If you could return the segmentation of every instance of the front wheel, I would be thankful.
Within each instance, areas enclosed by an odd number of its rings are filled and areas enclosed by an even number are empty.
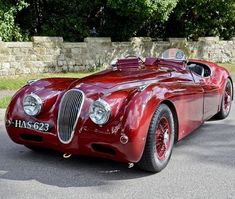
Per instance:
[[[171,156],[172,151],[174,143],[174,138],[176,130],[174,119],[172,112],[168,106],[164,104],[161,104],[156,110],[152,118],[148,132],[147,138],[144,151],[141,159],[138,163],[138,166],[142,169],[147,171],[154,172],[154,173],[159,172],[166,167]]]

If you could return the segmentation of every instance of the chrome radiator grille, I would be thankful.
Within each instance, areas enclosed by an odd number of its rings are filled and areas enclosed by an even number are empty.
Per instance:
[[[76,125],[83,105],[84,99],[84,93],[81,91],[77,89],[73,89],[68,91],[64,94],[64,95],[60,103],[59,111],[58,116],[58,136],[61,142],[66,144],[70,142],[72,140]]]

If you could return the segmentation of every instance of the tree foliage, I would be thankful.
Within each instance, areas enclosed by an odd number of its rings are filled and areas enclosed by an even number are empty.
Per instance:
[[[15,22],[15,20],[17,12],[18,12],[27,7],[27,3],[23,0],[15,1],[9,1],[0,0],[0,37],[5,41],[19,40],[23,40],[27,38],[27,34],[23,33],[22,32],[20,28]]]
[[[176,6],[177,0],[128,0],[130,1],[122,0],[108,0],[106,9],[104,14],[105,18],[104,19],[105,21],[103,29],[104,30],[103,35],[110,35],[117,40],[123,40],[127,39],[132,36],[146,36],[145,32],[141,32],[141,29],[144,29],[148,23],[148,21],[162,22],[167,20],[169,15],[174,7]]]
[[[54,36],[62,36],[65,40],[70,41],[79,41],[90,34],[90,26],[89,24],[93,21],[94,15],[102,4],[102,1],[94,0],[95,1],[75,0],[66,1],[62,0],[26,0],[29,5],[27,9],[26,9],[18,15],[18,21],[23,29],[27,30],[31,35]]]
[[[71,1],[60,0],[0,0],[0,35],[5,41],[18,40],[23,40],[29,36],[35,35],[48,36],[61,36],[67,41],[83,41],[84,38],[91,35],[112,37],[112,41],[121,41],[126,40],[133,36],[170,37],[181,37],[196,38],[200,36],[219,36],[226,39],[234,36],[235,30],[235,4],[234,0],[95,0],[91,1],[83,0],[69,0]]]
[[[110,36],[115,40],[124,40],[137,34],[137,33],[143,26],[147,20],[153,17],[159,21],[165,21],[176,4],[177,0],[96,0],[92,1],[80,0],[72,0],[68,1],[60,0],[26,0],[29,5],[28,8],[19,14],[18,22],[20,23],[22,28],[34,35],[46,35],[51,36],[55,35],[63,36],[65,40],[74,41],[84,40],[83,38],[90,35],[91,30],[95,27],[96,31],[99,36]]]
[[[229,39],[230,37],[234,36],[235,30],[235,0],[179,0],[177,5],[166,24],[166,36],[177,37],[186,37],[196,39],[199,37],[208,36],[219,36],[225,39]]]

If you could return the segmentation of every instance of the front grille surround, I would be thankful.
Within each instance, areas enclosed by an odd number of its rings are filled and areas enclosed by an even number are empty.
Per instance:
[[[81,111],[82,110],[85,98],[85,94],[81,90],[77,89],[72,89],[66,92],[65,92],[62,98],[60,103],[59,108],[57,123],[57,125],[58,137],[61,143],[67,144],[71,142],[73,138],[77,124]],[[63,122],[66,121],[66,124]]]

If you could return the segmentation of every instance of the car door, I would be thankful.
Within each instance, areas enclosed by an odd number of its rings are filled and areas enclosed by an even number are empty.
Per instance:
[[[202,79],[200,80],[200,84],[204,90],[204,120],[206,120],[212,117],[217,113],[219,108],[218,106],[220,98],[218,87],[214,86],[216,85],[211,84],[210,78],[205,78],[207,79]]]
[[[219,89],[211,80],[211,75],[209,75],[205,77],[203,77],[191,71],[192,74],[194,78],[195,83],[199,85],[203,88],[204,93],[204,97],[203,114],[204,115],[202,119],[207,120],[214,116],[218,111],[219,107],[218,107],[220,99],[219,90]],[[202,65],[201,62],[200,65]],[[208,67],[207,65],[206,67]]]
[[[183,138],[201,125],[203,121],[203,98],[204,92],[200,84],[196,84],[190,72],[191,71],[186,70],[185,71],[181,71],[181,73],[176,73],[173,75],[175,79],[174,98],[173,100],[178,114],[179,132],[179,139]]]

